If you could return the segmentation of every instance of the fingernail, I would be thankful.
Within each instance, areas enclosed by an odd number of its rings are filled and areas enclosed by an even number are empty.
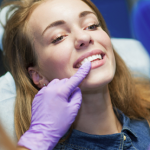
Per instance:
[[[87,67],[85,68],[91,68],[91,62],[89,61],[85,62],[80,68],[82,67],[83,68]]]

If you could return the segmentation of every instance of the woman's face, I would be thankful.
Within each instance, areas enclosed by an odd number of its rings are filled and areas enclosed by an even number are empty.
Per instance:
[[[37,7],[32,13],[28,23],[28,28],[30,29],[31,33],[34,38],[34,46],[38,57],[39,67],[39,72],[49,81],[50,81],[56,78],[61,79],[65,78],[69,78],[75,74],[83,61],[89,59],[92,63],[92,67],[88,75],[81,84],[80,86],[82,90],[90,89],[94,89],[108,84],[112,80],[114,76],[116,67],[114,55],[111,42],[109,37],[105,31],[99,26],[99,22],[94,12],[87,4],[80,0],[47,0]],[[90,56],[94,56],[91,60]]]

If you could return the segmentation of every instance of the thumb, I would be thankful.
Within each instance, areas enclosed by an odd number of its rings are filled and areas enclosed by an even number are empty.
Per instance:
[[[90,62],[85,62],[79,69],[76,74],[71,77],[66,84],[68,85],[66,85],[70,91],[71,92],[67,94],[70,94],[67,96],[71,96],[70,95],[75,89],[83,80],[88,74],[91,68],[91,62],[89,61]]]

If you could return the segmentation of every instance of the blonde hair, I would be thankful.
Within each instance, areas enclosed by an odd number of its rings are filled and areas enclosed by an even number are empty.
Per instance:
[[[34,97],[38,90],[33,83],[28,73],[27,68],[30,66],[37,66],[37,59],[35,51],[33,46],[29,39],[30,39],[29,35],[26,30],[26,25],[30,16],[32,12],[43,0],[21,0],[23,1],[12,2],[6,5],[14,4],[13,5],[10,10],[16,9],[15,11],[7,21],[7,23],[5,27],[5,31],[3,39],[3,45],[6,61],[8,63],[9,69],[13,76],[15,81],[17,92],[16,102],[15,109],[15,126],[16,132],[18,140],[24,132],[29,129],[31,120],[31,109],[32,101]],[[150,122],[150,87],[149,80],[145,79],[135,78],[132,77],[130,72],[122,59],[114,49],[114,53],[116,61],[116,72],[113,80],[109,85],[110,94],[112,102],[113,107],[120,109],[127,116],[132,119],[139,119],[137,120],[145,119]],[[109,34],[104,20],[102,16],[96,6],[89,0],[81,0],[84,2],[96,13],[102,28],[108,34]]]

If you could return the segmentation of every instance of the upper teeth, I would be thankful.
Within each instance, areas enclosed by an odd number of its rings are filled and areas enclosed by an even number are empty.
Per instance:
[[[92,61],[96,59],[102,59],[102,56],[99,54],[90,56],[89,57],[84,59],[81,63],[81,65],[88,61]]]

